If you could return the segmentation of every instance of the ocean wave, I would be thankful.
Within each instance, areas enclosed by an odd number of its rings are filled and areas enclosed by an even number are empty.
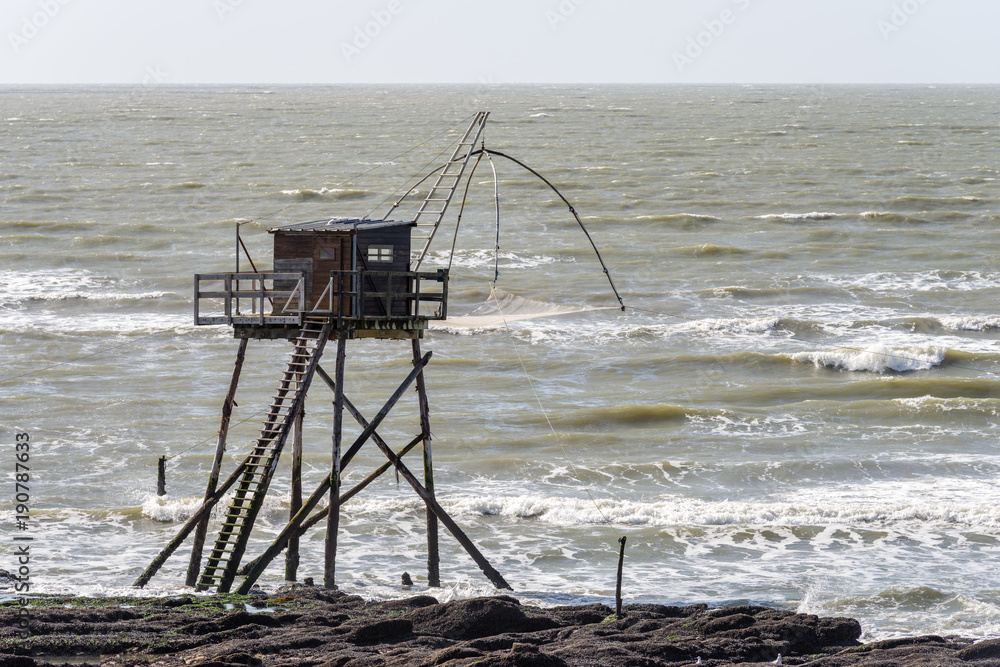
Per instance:
[[[777,330],[781,326],[782,320],[777,317],[766,316],[755,318],[736,318],[708,319],[691,322],[681,326],[680,328],[698,332],[720,332],[738,334],[752,334],[765,333]]]
[[[893,348],[878,343],[863,349],[853,348],[842,348],[834,350],[800,352],[788,355],[794,361],[812,363],[818,367],[829,367],[844,370],[882,373],[891,372],[908,372],[920,370],[928,370],[943,363],[947,352],[946,347],[925,347]]]
[[[450,252],[440,251],[428,252],[428,265],[439,263],[447,263],[450,257],[452,268],[492,268],[497,258],[493,250],[464,250],[458,249],[452,256]],[[529,269],[548,264],[563,262],[575,262],[575,258],[562,259],[549,255],[530,255],[504,251],[499,253],[499,264],[501,268],[512,269]]]
[[[693,256],[698,257],[702,256],[743,255],[748,253],[749,251],[736,247],[730,246],[722,246],[711,244],[703,244],[695,246],[685,246],[676,248],[671,252],[687,256]]]
[[[307,200],[315,198],[320,198],[338,200],[358,200],[367,198],[370,194],[364,190],[332,188],[322,187],[318,189],[312,189],[306,188],[281,190],[280,194],[294,197],[300,200]]]
[[[585,412],[575,411],[564,416],[553,413],[553,421],[558,423],[561,427],[592,428],[605,424],[627,424],[631,426],[677,421],[681,421],[693,416],[710,417],[718,414],[722,411],[690,408],[670,403],[661,403],[652,405],[634,404],[617,405],[587,409]]]
[[[820,221],[834,219],[840,217],[840,214],[832,212],[821,212],[816,211],[807,213],[791,213],[769,214],[755,216],[755,219],[766,220],[797,221],[809,220]]]
[[[984,331],[989,329],[1000,328],[1000,317],[978,316],[955,316],[951,317],[939,317],[938,320],[944,328],[959,331]]]
[[[909,523],[919,524],[960,525],[979,528],[1000,526],[1000,507],[989,503],[976,503],[973,499],[963,502],[939,502],[935,499],[923,499],[918,496],[907,499],[862,501],[836,498],[812,498],[801,501],[710,501],[677,496],[655,501],[629,501],[607,498],[570,498],[528,494],[515,496],[485,495],[446,498],[441,501],[448,511],[463,514],[537,520],[560,526],[612,524],[622,526],[671,528],[681,526],[723,527],[810,526],[846,525],[851,526],[885,526]],[[375,509],[368,500],[367,512]]]
[[[721,218],[708,214],[687,213],[676,213],[672,214],[646,215],[637,216],[632,220],[642,223],[677,223],[688,224],[714,222],[719,222]]]

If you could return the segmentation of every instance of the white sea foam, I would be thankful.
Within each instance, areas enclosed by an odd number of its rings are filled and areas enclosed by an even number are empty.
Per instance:
[[[951,317],[938,317],[940,324],[946,328],[958,331],[982,331],[996,328],[1000,328],[1000,317],[978,316],[955,316]]]
[[[759,317],[757,318],[724,318],[700,320],[680,326],[681,328],[701,332],[720,332],[738,334],[755,334],[773,331],[780,326],[780,317]]]
[[[798,490],[774,501],[702,500],[685,496],[673,496],[653,501],[633,501],[606,498],[562,497],[529,494],[517,495],[446,496],[438,499],[452,515],[494,516],[517,520],[531,520],[562,527],[611,523],[617,526],[669,528],[679,526],[756,527],[777,526],[892,526],[911,523],[940,527],[1000,528],[1000,507],[968,494],[958,502],[953,491],[962,485],[936,480],[911,484],[883,484],[816,489],[803,494]],[[386,514],[414,513],[421,509],[418,501],[407,499],[365,499],[351,505],[350,512]]]
[[[941,347],[918,347],[896,348],[876,343],[864,349],[848,348],[832,350],[800,352],[788,355],[792,360],[812,363],[819,367],[825,366],[850,371],[862,371],[882,373],[891,371],[904,372],[930,369],[943,363],[947,350]]]
[[[561,259],[547,255],[531,255],[504,251],[499,253],[499,265],[501,269],[528,269],[564,261],[575,262],[575,259]],[[492,268],[496,258],[495,252],[488,250],[457,250],[451,260],[452,268],[472,268],[477,269]],[[447,263],[451,252],[436,251],[428,253],[428,266],[434,266]]]

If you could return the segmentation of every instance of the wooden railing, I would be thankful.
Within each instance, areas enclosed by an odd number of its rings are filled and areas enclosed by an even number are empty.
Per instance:
[[[447,316],[447,301],[448,273],[444,270],[430,272],[353,270],[349,271],[332,271],[329,281],[321,295],[313,305],[310,312],[331,314],[341,319],[379,321],[404,320],[444,320]]]
[[[284,273],[261,272],[257,273],[238,273],[194,274],[194,313],[196,325],[227,324],[285,324],[301,325],[301,314],[306,308],[306,297],[304,287],[304,273]],[[286,282],[296,281],[292,290],[275,290],[275,281]],[[221,283],[221,289],[206,289],[204,283]],[[201,312],[207,308],[214,314],[206,315]],[[202,304],[203,300],[213,300],[215,304]]]
[[[418,320],[444,320],[447,316],[448,273],[444,270],[429,272],[352,270],[348,271],[332,271],[323,291],[314,304],[306,290],[306,276],[302,273],[275,273],[271,272],[199,274],[194,275],[194,312],[196,325],[301,325],[303,315],[309,312],[334,316],[343,325],[365,321],[401,323]]]

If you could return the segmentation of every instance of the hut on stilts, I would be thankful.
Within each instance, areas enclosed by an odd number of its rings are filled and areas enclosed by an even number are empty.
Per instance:
[[[194,532],[186,583],[201,591],[231,592],[238,576],[243,577],[235,592],[246,594],[277,555],[287,549],[285,580],[297,581],[298,539],[314,525],[326,520],[324,587],[334,589],[340,506],[391,467],[412,487],[426,506],[428,585],[439,586],[438,524],[442,524],[465,549],[493,585],[504,590],[511,587],[435,499],[428,400],[423,371],[433,354],[421,352],[420,340],[430,321],[448,317],[448,270],[420,271],[423,260],[473,156],[496,155],[510,159],[542,179],[566,204],[585,234],[586,230],[572,206],[544,177],[512,157],[478,146],[489,112],[478,112],[455,145],[450,158],[418,184],[434,178],[414,217],[410,220],[335,218],[273,227],[273,271],[200,274],[194,276],[194,316],[196,325],[228,325],[240,341],[222,416],[215,456],[202,505],[133,584],[145,586],[170,556]],[[220,482],[230,418],[249,340],[288,339],[293,347],[251,451],[225,480]],[[410,340],[413,368],[375,416],[366,418],[344,392],[344,368],[349,339]],[[316,377],[334,393],[334,410],[330,474],[304,499],[301,480],[303,403]],[[281,456],[291,439],[291,518],[275,540],[257,557],[241,568],[248,542]],[[376,431],[406,390],[415,385],[419,403],[419,434],[397,452]],[[388,462],[348,491],[341,488],[342,471],[369,440],[383,453]],[[234,489],[214,543],[205,556],[211,510]],[[402,462],[402,456],[419,445],[423,451],[423,481]],[[363,431],[348,447],[342,442],[344,409],[357,421]],[[336,342],[332,374],[321,364],[328,343]],[[597,252],[608,281],[611,276]],[[326,509],[315,510],[326,497]],[[410,190],[389,211],[394,211]]]

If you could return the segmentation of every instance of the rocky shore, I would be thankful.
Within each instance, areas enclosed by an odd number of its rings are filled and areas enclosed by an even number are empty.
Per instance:
[[[621,619],[606,605],[569,606],[543,609],[520,604],[515,598],[503,596],[440,603],[429,595],[391,601],[366,601],[359,597],[308,586],[293,586],[270,596],[190,596],[163,598],[99,598],[46,597],[34,600],[27,613],[30,636],[21,637],[17,630],[19,607],[9,602],[0,608],[0,667],[30,667],[64,663],[135,667],[259,667],[466,666],[504,667],[573,665],[602,667],[709,666],[766,664],[807,665],[814,667],[915,665],[949,666],[953,665],[1000,666],[1000,639],[977,642],[931,636],[859,644],[861,626],[853,619],[820,617],[755,606],[709,609],[706,605],[672,606],[649,604],[625,605]]]

